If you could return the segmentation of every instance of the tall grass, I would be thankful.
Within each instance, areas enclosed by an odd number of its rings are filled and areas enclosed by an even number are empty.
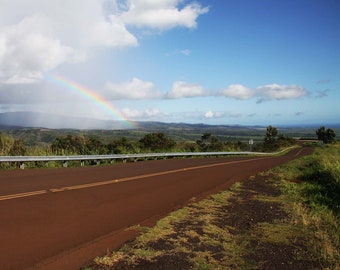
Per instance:
[[[310,246],[321,261],[333,262],[335,266],[340,259],[340,144],[325,145],[321,147],[317,147],[312,155],[293,161],[276,169],[275,172],[279,175],[281,179],[286,179],[284,190],[288,195],[293,205],[297,223],[302,223],[314,236]]]
[[[313,155],[306,159],[304,164],[302,174],[300,178],[303,182],[301,192],[307,203],[314,208],[325,207],[339,217],[340,215],[340,143],[335,145],[328,145],[316,149]]]

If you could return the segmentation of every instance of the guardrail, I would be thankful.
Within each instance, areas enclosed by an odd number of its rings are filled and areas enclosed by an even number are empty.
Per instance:
[[[131,154],[125,154],[103,155],[81,155],[59,156],[0,156],[0,163],[5,162],[13,162],[20,163],[20,168],[23,169],[25,168],[25,163],[30,162],[43,162],[58,161],[62,161],[64,167],[67,167],[67,161],[80,161],[82,167],[85,161],[96,161],[99,165],[101,160],[110,160],[112,164],[116,160],[122,160],[125,162],[130,159],[134,159],[136,162],[138,159],[142,159],[155,158],[153,159],[162,158],[184,157],[205,156],[217,156],[240,155],[268,155],[268,153],[254,152],[244,151],[246,152],[185,152],[163,153],[153,153]]]

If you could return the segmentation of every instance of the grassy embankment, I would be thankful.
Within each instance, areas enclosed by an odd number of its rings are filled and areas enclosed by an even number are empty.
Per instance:
[[[123,246],[117,251],[95,259],[93,263],[83,269],[339,269],[340,251],[340,143],[316,148],[312,155],[291,162],[267,172],[252,177],[244,182],[236,184],[228,190],[174,212],[158,222],[154,228],[137,227],[142,233],[136,240]]]

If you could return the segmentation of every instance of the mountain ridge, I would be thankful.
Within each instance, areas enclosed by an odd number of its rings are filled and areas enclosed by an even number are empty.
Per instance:
[[[17,128],[37,128],[62,129],[96,130],[97,129],[109,130],[136,129],[124,121],[108,120],[99,119],[83,117],[65,116],[48,113],[49,114],[36,112],[23,111],[21,112],[10,112],[0,113],[0,128],[6,129]],[[130,121],[138,129],[160,129],[163,127],[169,128],[170,125],[173,129],[180,128],[206,128],[210,127],[217,128],[249,128],[248,126],[238,125],[214,125],[199,123],[192,124],[183,122],[177,123],[168,123],[156,121]],[[264,126],[256,125],[258,126],[251,126],[251,128],[264,128]]]
[[[168,123],[157,121],[128,121],[107,120],[84,117],[68,116],[59,115],[51,113],[45,113],[26,111],[21,111],[19,112],[6,112],[0,113],[0,129],[40,128],[55,129],[91,130],[136,130],[134,129],[153,131],[165,129],[169,130],[186,129],[192,130],[193,129],[203,130],[215,129],[213,130],[226,129],[232,130],[237,129],[248,130],[265,129],[266,125],[240,125],[193,123],[177,122]],[[317,128],[321,126],[320,124],[290,125],[277,125],[273,125],[282,129],[299,128]],[[325,126],[333,128],[340,128],[340,124],[333,124],[329,125],[325,122]]]

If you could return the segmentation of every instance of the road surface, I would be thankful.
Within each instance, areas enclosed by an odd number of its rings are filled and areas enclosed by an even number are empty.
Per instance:
[[[247,157],[176,159],[152,161],[80,168],[41,169],[6,171],[0,171],[0,269],[77,269],[87,261],[116,247],[137,234],[133,231],[124,230],[136,224],[145,224],[150,220],[155,220],[169,212],[182,206],[194,198],[198,198],[226,188],[235,182],[243,180],[250,176],[312,152],[309,148],[294,149],[286,156],[272,157]]]

